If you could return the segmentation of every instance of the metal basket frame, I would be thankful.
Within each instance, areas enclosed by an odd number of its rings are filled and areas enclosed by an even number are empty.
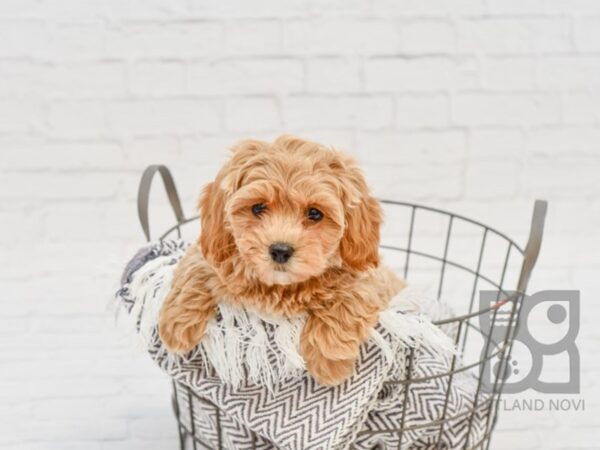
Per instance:
[[[390,384],[403,385],[407,393],[413,383],[423,382],[438,377],[447,377],[448,381],[443,410],[439,419],[420,426],[405,427],[406,406],[408,395],[403,396],[403,413],[397,428],[363,432],[371,434],[396,433],[400,436],[398,450],[402,449],[402,436],[408,430],[425,427],[439,427],[437,449],[441,448],[440,440],[445,424],[460,417],[469,416],[467,438],[462,450],[490,449],[491,435],[497,422],[500,400],[506,379],[506,372],[519,322],[520,305],[526,293],[528,283],[540,250],[547,207],[547,202],[542,200],[535,201],[529,237],[526,246],[522,248],[506,235],[482,223],[463,216],[439,209],[411,203],[381,199],[381,203],[404,207],[410,209],[410,221],[406,248],[381,244],[384,249],[405,253],[404,278],[409,274],[411,254],[439,261],[441,270],[438,289],[438,298],[442,295],[445,268],[452,266],[473,275],[475,279],[467,313],[437,321],[437,325],[456,324],[455,344],[464,350],[469,330],[474,329],[485,338],[483,357],[475,362],[456,368],[457,356],[453,356],[449,371],[422,378],[411,377],[415,350],[411,348],[408,358],[406,379],[386,382]],[[185,449],[189,440],[193,449],[215,449],[198,437],[194,424],[194,402],[200,402],[214,409],[218,439],[217,450],[224,449],[220,418],[221,412],[217,406],[182,384],[173,381],[172,403],[178,426],[180,449]],[[185,217],[173,178],[168,168],[163,165],[153,165],[146,168],[140,181],[138,193],[138,215],[147,242],[151,239],[148,216],[150,188],[155,174],[160,173],[171,206],[177,222],[160,236],[161,240],[175,233],[181,238],[181,227],[186,224],[198,220],[199,216]],[[443,257],[412,249],[416,211],[426,211],[448,217]],[[447,258],[453,224],[457,219],[481,228],[482,235],[477,266],[473,269]],[[453,377],[457,374],[469,370],[479,370],[475,395],[472,407],[457,416],[447,417],[447,409]],[[507,250],[499,280],[495,281],[480,272],[487,238],[492,233],[507,243]],[[474,302],[478,280],[484,280],[505,296],[488,308],[474,310]],[[504,338],[501,342],[492,341],[492,332],[499,308],[511,302],[510,320]],[[511,252],[516,252],[523,258],[517,284],[510,292],[503,285]],[[499,368],[493,382],[493,387],[486,399],[480,400],[483,383],[483,374],[486,366],[494,357],[499,359]],[[477,442],[469,442],[469,436],[477,408],[487,408],[486,427],[482,438]],[[474,325],[470,320],[483,314],[491,314],[491,327],[488,335]],[[178,398],[184,394],[187,399],[187,411],[181,410]],[[257,449],[257,436],[253,435],[252,449]],[[184,425],[184,416],[191,426]],[[490,352],[492,343],[497,351]]]

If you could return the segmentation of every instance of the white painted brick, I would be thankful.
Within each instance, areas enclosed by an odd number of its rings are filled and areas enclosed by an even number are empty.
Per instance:
[[[544,0],[488,0],[488,9],[492,15],[514,15],[518,14],[529,15],[537,15],[544,10]]]
[[[504,430],[495,432],[492,440],[494,449],[500,450],[517,449],[526,449],[533,450],[541,448],[539,435],[535,431],[529,430],[519,430],[521,431],[513,430]]]
[[[179,142],[176,138],[170,137],[159,136],[157,137],[139,137],[135,138],[126,146],[127,160],[128,166],[137,170],[142,170],[147,166],[153,164],[167,164],[171,161],[180,157],[180,147]]]
[[[52,134],[56,136],[76,137],[77,138],[98,137],[103,136],[106,130],[106,124],[105,109],[102,102],[94,100],[72,100],[55,100],[50,103],[48,111],[48,121],[50,128]]]
[[[310,2],[304,1],[303,4],[305,8],[303,12],[303,16],[314,15],[330,16],[337,17],[342,9],[346,15],[362,17],[368,16],[371,12],[371,0],[326,0],[324,1],[320,1]]]
[[[225,107],[225,125],[227,130],[238,132],[246,132],[251,133],[263,131],[280,130],[282,122],[277,101],[271,98],[260,98],[248,97],[227,100]]]
[[[493,125],[554,124],[560,121],[560,108],[558,99],[552,96],[539,94],[502,94],[474,93],[457,95],[452,102],[452,118],[455,123],[461,125]]]
[[[190,64],[188,78],[190,92],[203,95],[213,95],[232,94],[247,95],[252,94],[291,93],[301,91],[304,83],[303,65],[299,60],[288,58],[273,58],[271,59],[259,59],[224,61],[214,63],[196,62]]]
[[[283,4],[276,0],[258,0],[250,4],[243,0],[233,0],[226,2],[221,2],[215,3],[203,1],[195,1],[191,2],[191,9],[193,13],[201,17],[224,17],[228,18],[232,17],[253,18],[292,17],[308,13],[307,5],[305,1],[301,0],[291,0]]]
[[[135,58],[166,58],[191,57],[209,54],[218,55],[223,47],[223,24],[207,21],[198,21],[189,23],[168,22],[157,24],[133,24],[122,27],[107,30],[106,45],[106,53],[112,57]]]
[[[600,161],[596,156],[582,155],[576,155],[572,157],[563,157],[557,162],[544,155],[532,157],[529,163],[532,168],[531,174],[525,180],[528,193],[534,196],[549,197],[559,200],[573,197],[592,196],[598,193],[598,172],[600,168]],[[549,256],[549,262],[557,260]],[[560,259],[557,253],[556,257]]]
[[[183,161],[187,161],[192,164],[202,166],[213,165],[216,167],[224,163],[227,153],[227,149],[231,148],[233,144],[233,138],[228,134],[223,135],[194,137],[185,137],[181,139],[181,157]]]
[[[460,198],[463,188],[461,179],[455,175],[461,165],[456,163],[443,165],[425,164],[419,164],[418,174],[412,164],[393,166],[389,164],[372,166],[366,164],[367,158],[362,160],[369,184],[378,198],[388,198],[419,203],[431,203],[433,197],[442,203]],[[402,184],[398,184],[398,180],[402,180]]]
[[[46,213],[40,225],[44,231],[44,237],[49,241],[73,241],[73,242],[94,240],[93,236],[102,235],[108,226],[109,221],[107,215],[99,212],[97,206],[80,205],[76,210],[72,205],[66,205],[56,205],[51,209],[51,213]],[[77,183],[77,191],[81,184]]]
[[[374,10],[383,15],[393,14],[411,16],[435,16],[458,15],[477,15],[485,12],[485,3],[481,0],[456,0],[451,3],[443,0],[373,0],[373,6]]]
[[[447,53],[452,53],[456,47],[456,34],[452,23],[448,21],[436,20],[429,20],[425,21],[411,21],[401,26],[401,39],[403,52],[410,54]]]
[[[520,159],[524,159],[524,146],[525,146],[523,133],[517,129],[488,129],[483,128],[471,130],[469,142],[470,154],[481,159],[490,157],[497,158],[503,158],[511,160]]]
[[[280,22],[275,20],[239,20],[232,22],[228,22],[226,32],[225,49],[228,53],[238,55],[269,55],[281,53],[282,45],[282,28]]]
[[[103,403],[104,413],[111,417],[121,417],[127,420],[131,418],[140,417],[171,418],[174,428],[175,426],[174,421],[175,419],[170,409],[170,401],[169,394],[170,388],[169,383],[161,383],[163,386],[157,386],[156,392],[152,395],[136,396],[127,394],[114,398],[107,398]],[[145,369],[151,366],[152,362],[146,365],[140,364],[140,358],[135,358],[135,363]]]
[[[178,442],[178,438],[171,437],[170,439],[163,439],[159,438],[151,441],[131,438],[127,440],[108,442],[104,442],[102,445],[102,450],[163,450],[177,444],[172,444]],[[171,430],[176,426],[173,423]],[[170,430],[169,434],[173,432]]]
[[[168,379],[162,373],[160,377],[153,377],[141,378],[137,380],[134,378],[124,379],[124,389],[129,393],[133,395],[139,395],[143,396],[148,395],[155,395],[156,391],[165,391],[165,384],[168,384]]]
[[[573,429],[562,428],[559,433],[552,433],[553,437],[543,433],[541,435],[541,448],[548,449],[560,449],[567,448],[578,449],[593,448],[593,446],[597,440],[597,427],[590,427],[586,428],[577,428],[577,432],[572,432]]]
[[[404,165],[408,166],[412,164],[420,168],[430,165],[462,162],[466,154],[467,146],[465,133],[457,130],[437,130],[433,132],[426,131],[412,132],[393,132],[359,133],[357,141],[357,156],[366,162],[378,164]]]
[[[521,168],[520,164],[514,161],[498,159],[496,160],[492,159],[484,160],[470,159],[467,165],[465,180],[465,195],[474,199],[506,199],[514,198],[519,191],[520,186]]]
[[[48,0],[41,2],[39,13],[52,20],[72,23],[83,22],[105,18],[120,18],[123,12],[129,11],[129,8],[124,5],[122,1],[116,0],[106,0],[102,2],[96,2],[92,0]]]
[[[548,90],[553,89],[563,89],[568,90],[575,89],[596,88],[600,88],[600,57],[577,57],[569,55],[567,56],[558,56],[539,58],[537,66],[537,82],[540,88]]]
[[[594,156],[598,155],[598,148],[597,143],[600,138],[600,131],[597,127],[585,126],[577,127],[543,128],[530,130],[527,134],[527,148],[529,154],[540,155],[546,155],[549,157],[555,157],[561,155],[583,155]]]
[[[22,443],[18,448],[25,450],[100,450],[103,448],[101,442],[94,442],[83,440],[57,440],[53,441],[43,441]],[[115,441],[107,441],[111,443]]]
[[[389,58],[373,58],[365,63],[366,89],[370,92],[385,92],[436,91],[440,90],[474,88],[479,84],[477,72],[478,68],[475,60],[468,58],[453,59],[442,57],[412,58]]]
[[[97,60],[106,56],[105,49],[105,30],[103,22],[96,18],[71,23],[67,23],[52,28],[47,42],[48,52],[40,56],[45,58],[49,57],[53,60],[62,61],[66,60],[75,61]],[[93,7],[93,2],[87,1],[83,1],[79,3],[86,8]],[[76,2],[70,1],[69,3],[74,5]]]
[[[535,62],[532,58],[526,57],[495,57],[482,59],[481,68],[483,84],[484,89],[494,91],[525,91],[535,89],[536,85],[536,67]]]
[[[148,419],[139,419],[132,421],[131,425],[132,433],[136,437],[147,440],[161,439],[165,439],[169,437],[176,438],[177,434],[176,426],[174,426],[173,419],[169,418],[152,418]]]
[[[96,97],[107,98],[126,95],[126,75],[124,63],[118,62],[101,62],[103,63],[65,64],[57,65],[46,71],[44,75],[45,82],[43,86],[48,96],[57,97],[81,97],[92,98]]]
[[[118,191],[118,186],[113,175],[98,173],[83,173],[77,172],[60,174],[44,172],[30,174],[29,176],[23,173],[14,172],[1,176],[0,181],[0,197],[4,200],[17,200],[30,198],[38,200],[79,199],[105,199],[115,196]]]
[[[308,61],[307,68],[307,88],[310,93],[321,93],[325,94],[355,92],[359,91],[361,86],[359,63],[356,59],[342,58],[316,58]]]
[[[458,50],[464,52],[485,52],[491,54],[530,54],[538,52],[544,53],[569,51],[571,47],[570,38],[570,24],[568,20],[563,18],[547,18],[535,19],[513,18],[493,18],[480,19],[463,22],[458,24]]]
[[[0,334],[16,335],[17,334],[28,333],[31,328],[31,324],[28,318],[12,318],[8,318],[0,319]]]
[[[94,377],[83,377],[65,377],[54,379],[39,379],[34,382],[28,383],[30,390],[29,394],[34,399],[73,398],[90,397],[101,398],[105,396],[111,396],[118,395],[121,391],[122,385],[114,380]]]
[[[355,134],[353,130],[334,130],[328,128],[324,129],[316,129],[308,131],[302,133],[302,136],[306,136],[307,139],[311,139],[337,149],[351,153],[355,152]]]
[[[390,126],[393,120],[393,107],[391,99],[383,97],[345,97],[341,98],[333,97],[319,97],[304,96],[300,97],[290,97],[287,101],[285,107],[285,125],[292,130],[301,130],[314,128],[329,127],[333,128],[356,127],[364,129],[383,128]]]
[[[53,316],[42,316],[31,319],[31,330],[37,334],[51,333],[75,335],[87,332],[97,333],[104,332],[105,323],[102,317],[89,316],[71,317],[66,318]]]
[[[54,156],[51,158],[33,158],[34,153],[30,151],[28,154],[29,158],[29,165],[24,161],[27,156],[23,154],[22,168],[30,167],[50,168],[56,170],[65,169],[86,170],[117,170],[122,169],[125,159],[124,151],[120,143],[114,140],[90,140],[60,141],[48,140],[44,146],[44,151]]]
[[[186,77],[184,64],[180,61],[174,60],[172,61],[142,61],[134,63],[130,71],[130,80],[131,92],[137,95],[144,96],[157,96],[180,95],[184,94],[186,90]]]
[[[27,132],[40,130],[43,119],[43,111],[41,102],[37,99],[3,99],[0,103],[0,132]]]
[[[563,98],[563,117],[565,122],[573,124],[595,124],[600,123],[600,92],[593,91],[595,92],[579,92],[567,93]]]
[[[567,14],[590,15],[596,15],[600,13],[600,4],[594,0],[544,0],[544,11],[550,14],[561,14],[565,13]]]
[[[13,18],[30,17],[36,15],[36,8],[39,8],[40,4],[40,0],[7,0],[0,3],[0,17],[4,19],[9,18]]]
[[[87,420],[58,420],[36,421],[30,421],[27,426],[29,439],[45,439],[51,441],[61,439],[67,439],[75,441],[80,440],[104,440],[109,441],[123,439],[128,436],[128,425],[121,420],[109,420],[96,417],[98,418]]]
[[[449,102],[447,96],[443,95],[404,95],[396,98],[396,123],[399,128],[438,127],[444,127],[448,125],[449,121]]]
[[[600,222],[600,210],[597,205],[583,198],[581,199],[574,199],[568,202],[554,202],[553,211],[553,222],[558,230],[564,233],[594,233]],[[584,289],[591,287],[591,280],[585,281],[586,268],[582,267],[577,269],[577,274],[572,278],[576,278],[578,282],[576,283],[580,289]],[[572,220],[576,217],[578,220]]]
[[[0,46],[0,57],[21,58],[25,58],[38,57],[44,54],[47,47],[47,32],[43,21],[29,20],[23,20],[7,21],[0,21],[0,42],[2,42],[2,46]]]
[[[109,17],[117,14],[124,15],[128,19],[166,19],[179,18],[184,19],[189,17],[189,2],[185,0],[129,0],[125,6],[116,11],[119,8],[109,7],[107,9]]]
[[[126,101],[113,103],[108,106],[108,121],[112,130],[123,133],[139,133],[146,134],[212,132],[219,130],[221,121],[221,106],[219,102],[214,100],[174,99],[169,99],[164,101],[156,100]]]
[[[575,22],[575,43],[578,50],[586,52],[596,52],[600,50],[600,17],[587,17]]]
[[[32,214],[25,210],[22,203],[11,207],[5,202],[3,211],[0,211],[0,222],[2,225],[2,234],[0,241],[3,244],[8,244],[21,243],[28,239],[41,237],[39,230],[39,223],[40,217],[38,212]]]
[[[15,96],[24,97],[43,94],[43,84],[46,73],[44,64],[10,59],[0,60],[0,96]]]
[[[305,20],[288,22],[284,30],[284,49],[292,53],[323,54],[339,53],[344,54],[385,54],[396,53],[400,48],[399,27],[396,23],[380,20],[364,20],[317,19],[309,21]]]

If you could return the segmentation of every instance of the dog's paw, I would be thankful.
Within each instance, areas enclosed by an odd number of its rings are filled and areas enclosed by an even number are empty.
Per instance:
[[[159,321],[159,336],[164,345],[169,351],[179,354],[186,354],[196,347],[201,340],[205,333],[210,316],[205,314],[200,314],[196,311],[177,307],[173,305],[169,308],[163,308]]]
[[[165,322],[159,324],[159,336],[165,347],[171,352],[179,354],[185,354],[191,351],[198,344],[202,337],[206,328],[206,324],[175,323],[163,323]]]
[[[306,361],[307,369],[309,373],[319,384],[327,386],[334,386],[342,383],[352,375],[354,371],[355,359],[341,360],[331,360],[321,356]]]
[[[343,358],[338,355],[333,358],[325,351],[326,346],[321,346],[322,342],[318,342],[305,336],[301,341],[301,353],[305,361],[307,370],[320,385],[333,386],[341,383],[352,375],[357,354],[353,352],[352,356],[346,355]]]

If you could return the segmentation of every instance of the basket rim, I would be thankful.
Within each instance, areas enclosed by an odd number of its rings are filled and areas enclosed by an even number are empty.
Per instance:
[[[493,233],[509,242],[519,253],[524,254],[524,251],[522,247],[504,233],[488,225],[460,214],[454,213],[443,209],[421,204],[387,199],[379,199],[380,203],[392,205],[404,206],[433,212],[446,215],[478,226],[483,228],[483,229]],[[182,226],[189,223],[200,219],[200,215],[198,214],[185,218],[167,229],[158,239],[163,240],[171,233]]]

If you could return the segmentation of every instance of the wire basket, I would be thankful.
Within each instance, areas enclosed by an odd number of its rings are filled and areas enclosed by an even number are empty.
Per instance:
[[[449,315],[434,321],[437,325],[451,331],[461,354],[461,363],[453,356],[449,371],[421,378],[411,377],[414,349],[409,352],[406,378],[388,383],[402,385],[405,390],[404,403],[412,386],[439,377],[447,378],[444,407],[439,417],[426,426],[439,428],[440,435],[448,422],[457,419],[446,414],[453,377],[462,372],[472,372],[476,380],[476,390],[472,404],[465,413],[470,432],[476,412],[485,410],[485,430],[478,442],[469,442],[469,431],[462,449],[489,449],[493,430],[497,421],[500,398],[510,373],[509,360],[519,322],[520,310],[531,274],[539,253],[543,232],[547,203],[541,200],[535,202],[529,238],[524,249],[503,233],[472,219],[435,208],[404,202],[382,200],[387,223],[382,231],[381,251],[387,263],[412,284],[425,283],[433,287],[433,295],[448,304]],[[222,414],[218,407],[183,384],[173,382],[172,405],[177,422],[180,448],[206,449],[215,450],[214,446],[203,440],[203,432],[209,426],[217,437],[217,450],[224,449],[221,425]],[[187,225],[195,223],[193,234],[198,230],[198,216],[185,218],[171,172],[164,165],[153,165],[145,170],[140,183],[138,195],[138,214],[146,239],[150,240],[148,215],[149,193],[153,177],[158,172],[162,177],[170,204],[175,214],[176,223],[161,235],[160,239],[176,236],[181,237]],[[406,406],[396,428],[373,431],[368,433],[398,433],[399,450],[407,447],[402,445],[402,435],[412,428],[405,425]],[[267,444],[260,436],[253,435],[251,449],[266,448]],[[200,419],[199,411],[210,414],[214,419],[208,423]]]

